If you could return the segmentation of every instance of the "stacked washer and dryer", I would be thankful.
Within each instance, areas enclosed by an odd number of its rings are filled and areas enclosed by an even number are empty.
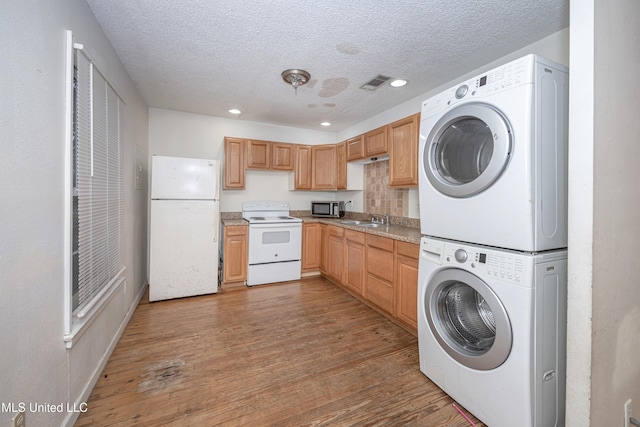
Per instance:
[[[464,82],[422,103],[419,154],[419,195],[422,239],[420,248],[418,298],[418,334],[421,371],[454,399],[490,427],[536,426],[543,427],[564,425],[566,330],[567,222],[567,149],[568,71],[565,67],[534,55],[529,55]]]

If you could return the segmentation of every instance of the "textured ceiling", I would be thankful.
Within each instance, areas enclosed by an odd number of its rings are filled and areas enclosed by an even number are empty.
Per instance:
[[[224,117],[235,117],[227,111],[232,108],[243,110],[239,119],[335,132],[357,123],[566,27],[569,23],[568,0],[299,0],[295,1],[203,0],[86,0],[149,107],[154,107]],[[299,67],[311,73],[311,81],[297,92],[281,79],[281,71]],[[404,88],[393,88],[386,84],[371,92],[359,88],[378,74],[409,80]],[[332,122],[331,128],[320,127],[322,121]]]

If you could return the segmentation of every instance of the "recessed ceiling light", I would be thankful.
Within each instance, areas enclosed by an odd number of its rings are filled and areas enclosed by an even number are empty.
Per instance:
[[[238,109],[232,109],[228,110],[229,112],[229,113],[237,115],[242,113],[241,112],[239,109]]]
[[[322,122],[321,125],[324,126],[331,126],[331,123],[329,122]]]
[[[393,87],[401,87],[407,84],[407,81],[402,79],[397,79],[393,81],[389,84]]]

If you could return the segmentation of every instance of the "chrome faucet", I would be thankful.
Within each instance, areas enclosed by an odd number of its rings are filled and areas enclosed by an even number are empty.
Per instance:
[[[390,215],[387,214],[383,215],[383,216],[381,220],[381,224],[384,224],[389,225],[389,216]]]

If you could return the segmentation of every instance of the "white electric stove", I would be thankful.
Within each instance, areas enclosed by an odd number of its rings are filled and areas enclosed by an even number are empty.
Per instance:
[[[242,203],[242,217],[249,222],[248,268],[247,285],[252,286],[300,279],[301,259],[302,220],[289,215],[290,206],[288,202],[278,201],[250,201]]]

